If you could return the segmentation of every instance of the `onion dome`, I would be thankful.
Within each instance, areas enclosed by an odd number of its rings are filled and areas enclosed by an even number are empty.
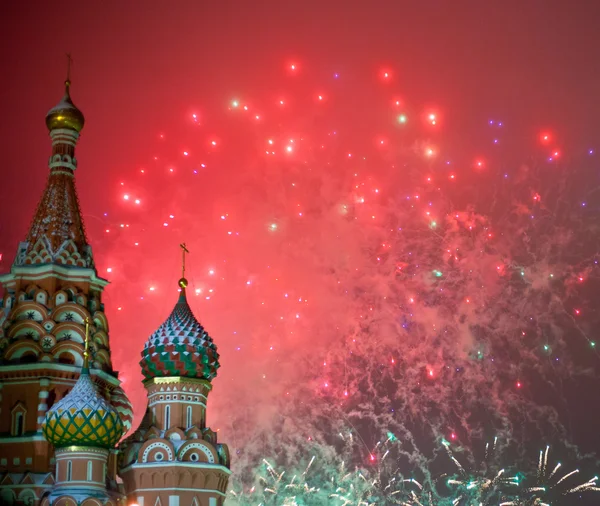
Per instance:
[[[111,394],[111,405],[117,410],[124,425],[124,434],[128,432],[131,429],[133,420],[133,408],[125,393],[121,387],[116,387]]]
[[[165,322],[155,331],[145,343],[140,363],[144,377],[150,379],[157,377],[183,377],[201,379],[209,381],[216,377],[219,365],[217,348],[212,339],[196,319],[187,301],[185,289],[188,281],[183,277],[179,282],[181,290],[179,299],[172,312]]]
[[[49,130],[62,129],[69,129],[74,130],[79,133],[82,129],[84,125],[84,118],[83,114],[73,103],[71,99],[69,90],[70,86],[70,80],[65,80],[65,94],[61,101],[54,107],[50,110],[46,116],[46,124]]]
[[[98,447],[110,449],[115,447],[124,432],[124,426],[118,411],[99,395],[89,375],[87,364],[84,364],[80,377],[71,392],[49,409],[42,425],[43,434],[47,440],[57,448],[72,446]]]

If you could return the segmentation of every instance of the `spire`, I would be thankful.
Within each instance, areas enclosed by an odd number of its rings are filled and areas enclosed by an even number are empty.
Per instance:
[[[51,109],[45,118],[52,141],[52,152],[49,162],[50,172],[46,187],[33,219],[26,242],[20,246],[15,265],[40,264],[60,264],[70,266],[93,268],[93,261],[84,228],[74,181],[74,175],[77,168],[77,161],[75,157],[75,147],[84,123],[83,113],[73,104],[70,95],[71,58],[68,54],[67,78],[65,85],[65,95],[58,105]]]

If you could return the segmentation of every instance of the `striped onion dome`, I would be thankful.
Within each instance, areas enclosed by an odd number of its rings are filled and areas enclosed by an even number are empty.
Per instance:
[[[145,343],[140,363],[144,377],[150,379],[157,377],[184,377],[211,380],[216,377],[219,366],[217,348],[212,339],[195,317],[187,301],[185,289],[188,281],[182,278],[179,282],[181,289],[178,301],[168,318],[149,338]]]
[[[117,410],[124,425],[124,434],[128,432],[132,428],[133,416],[133,408],[125,393],[121,387],[116,387],[111,394],[111,405]]]

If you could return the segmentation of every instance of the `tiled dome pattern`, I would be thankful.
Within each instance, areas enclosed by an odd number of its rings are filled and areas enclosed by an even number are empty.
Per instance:
[[[132,428],[133,416],[133,408],[125,393],[121,387],[116,387],[111,394],[111,405],[117,410],[124,425],[124,434],[128,432]]]
[[[148,379],[159,377],[177,376],[210,380],[217,376],[217,370],[220,366],[218,360],[219,356],[216,346],[211,338],[194,316],[188,304],[185,294],[185,288],[183,288],[177,304],[168,318],[151,336],[145,343],[140,363],[144,377]]]
[[[47,413],[42,427],[45,438],[57,448],[69,446],[89,446],[107,448],[112,448],[117,444],[123,433],[124,426],[117,410],[99,395],[88,373],[84,370],[70,393],[52,407]]]

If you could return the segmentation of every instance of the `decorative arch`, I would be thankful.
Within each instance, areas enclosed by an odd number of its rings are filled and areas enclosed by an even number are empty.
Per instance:
[[[4,302],[3,306],[6,310],[10,310],[12,307],[14,301],[14,297],[11,294],[7,293],[6,293],[4,297]]]
[[[108,506],[112,504],[112,502],[101,502],[97,499],[93,498],[86,498],[88,499],[84,499],[81,503],[81,506]]]
[[[219,463],[229,468],[230,464],[230,455],[228,446],[223,444],[218,444],[217,447],[217,452],[219,459]]]
[[[17,320],[34,321],[40,323],[45,320],[47,315],[47,311],[45,307],[35,302],[31,301],[23,301],[14,308],[14,312],[12,317],[13,321]]]
[[[184,431],[176,427],[174,427],[168,430],[167,430],[164,437],[172,441],[178,441],[185,440],[186,438]]]
[[[206,477],[205,486],[205,488],[212,490],[218,490],[219,481],[219,477],[214,473],[208,473]]]
[[[56,338],[57,341],[67,340],[83,344],[85,341],[85,331],[82,325],[75,323],[71,321],[62,321],[57,323],[51,332]],[[64,314],[69,314],[68,312]]]
[[[193,426],[186,430],[186,435],[187,439],[201,439],[201,431],[195,426]]]
[[[96,326],[96,330],[93,335],[93,341],[98,345],[102,347],[107,348],[109,347],[108,337],[107,333],[103,330],[98,328],[96,322],[96,320],[94,320],[94,325]]]
[[[138,462],[144,463],[149,462],[174,461],[175,452],[172,443],[164,439],[154,440],[146,442],[138,452]]]
[[[148,439],[159,438],[161,433],[159,429],[157,427],[153,426],[148,431],[145,436],[147,440]]]
[[[183,444],[179,450],[177,458],[179,461],[192,462],[200,462],[215,463],[217,460],[217,452],[210,444],[201,440],[192,440]]]
[[[28,355],[36,359],[31,361],[37,361],[37,359],[42,352],[42,350],[39,345],[39,344],[33,341],[17,341],[8,347],[5,353],[5,359],[10,361],[23,359],[24,357]]]
[[[33,283],[29,283],[31,284],[27,285],[26,289],[24,290],[30,299],[33,299],[37,290],[41,287]]]
[[[141,445],[138,443],[139,444],[134,444],[129,448],[126,451],[123,457],[123,463],[122,467],[125,467],[131,463],[133,463],[138,455],[139,449]]]
[[[93,317],[92,319],[97,329],[100,329],[106,332],[109,330],[108,323],[107,319],[104,313],[100,311],[97,311],[93,313]]]
[[[152,486],[152,478],[150,474],[150,473],[143,472],[140,476],[140,487],[143,488],[151,488]]]
[[[82,293],[78,293],[76,297],[76,302],[77,304],[82,306],[87,307],[87,297]]]
[[[200,489],[204,489],[205,488],[206,478],[206,473],[195,473],[193,480],[193,486],[192,488]]]
[[[48,300],[48,294],[45,290],[41,289],[38,289],[35,294],[34,300],[39,304],[46,306],[47,306]]]
[[[33,506],[37,500],[38,499],[34,491],[30,489],[23,489],[19,494],[18,498],[19,502],[25,506]]]
[[[69,302],[74,302],[76,296],[78,292],[78,288],[73,285],[67,285],[61,288],[67,293]],[[67,249],[71,245],[72,241],[68,240],[66,246]]]
[[[62,496],[58,498],[53,502],[53,506],[77,506],[77,503],[75,499],[69,496]]]
[[[202,439],[203,439],[208,442],[212,445],[216,444],[217,438],[217,434],[211,429],[207,427],[202,430]]]
[[[188,470],[186,469],[182,472],[178,473],[178,478],[179,478],[178,482],[176,486],[180,488],[184,488],[188,489],[192,488],[193,482],[192,473]]]
[[[55,349],[53,354],[53,358],[55,362],[71,365],[75,365],[81,367],[83,366],[83,359],[82,352],[77,346],[72,343],[67,342],[63,342],[58,344]]]
[[[85,322],[85,320],[89,315],[85,309],[75,303],[71,302],[66,302],[59,307],[59,308],[55,310],[53,317],[56,322],[71,321],[83,325]]]
[[[163,473],[164,483],[164,487],[169,489],[177,487],[178,483],[178,475],[179,473],[172,469],[170,469],[168,473]]]
[[[110,356],[107,350],[103,349],[101,349],[96,352],[95,357],[93,358],[101,364],[106,365],[110,364]]]
[[[54,303],[56,307],[57,307],[68,302],[68,297],[67,293],[63,290],[60,290],[55,293],[54,298]]]
[[[18,337],[29,337],[27,333],[33,333],[33,338],[35,339],[46,333],[46,332],[42,324],[37,321],[33,320],[26,319],[22,319],[10,327],[8,334],[8,338],[15,339]]]

